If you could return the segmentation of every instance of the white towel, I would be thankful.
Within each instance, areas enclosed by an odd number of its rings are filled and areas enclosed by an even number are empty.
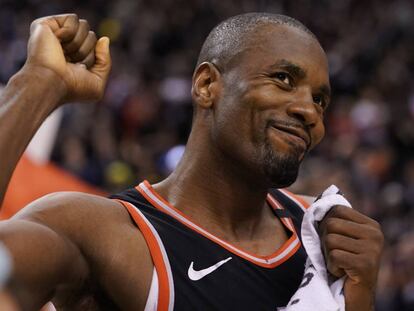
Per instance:
[[[343,205],[351,208],[350,203],[344,198],[339,190],[336,186],[332,185],[323,192],[308,209],[305,213],[303,218],[301,230],[302,242],[308,256],[305,266],[304,276],[300,287],[292,297],[287,306],[282,308],[278,308],[279,311],[308,311],[312,310],[325,311],[344,311],[345,307],[344,294],[343,296],[344,277],[340,278],[334,278],[328,274],[322,250],[320,238],[317,231],[317,225],[331,208],[336,205]]]

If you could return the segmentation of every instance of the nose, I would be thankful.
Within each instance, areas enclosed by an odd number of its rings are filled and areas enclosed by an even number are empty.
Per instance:
[[[319,119],[320,115],[316,108],[314,102],[313,104],[313,99],[312,94],[310,90],[298,90],[296,96],[289,105],[287,109],[288,115],[298,120],[308,128],[312,128],[316,126]]]

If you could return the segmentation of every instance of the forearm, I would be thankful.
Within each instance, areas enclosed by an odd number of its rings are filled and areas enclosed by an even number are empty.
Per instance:
[[[3,91],[0,100],[0,207],[3,200],[10,178],[19,159],[33,136],[42,123],[47,117],[58,105],[61,100],[64,93],[64,84],[56,79],[56,77],[49,69],[38,69],[24,68],[12,77]]]

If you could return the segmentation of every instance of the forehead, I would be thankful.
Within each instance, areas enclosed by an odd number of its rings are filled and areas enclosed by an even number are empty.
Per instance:
[[[283,60],[295,64],[305,71],[310,76],[315,77],[315,73],[320,80],[325,80],[324,83],[329,80],[328,71],[328,64],[326,55],[319,43],[313,36],[298,28],[286,25],[266,24],[257,27],[250,33],[246,35],[244,47],[239,56],[239,68],[247,74],[251,74],[264,69],[269,68]]]

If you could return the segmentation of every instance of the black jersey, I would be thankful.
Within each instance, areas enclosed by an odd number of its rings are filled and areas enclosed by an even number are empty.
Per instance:
[[[273,254],[266,256],[260,256],[244,251],[212,234],[193,222],[189,218],[158,195],[148,182],[144,181],[136,187],[112,196],[112,198],[117,199],[125,206],[142,233],[147,243],[155,266],[157,288],[156,311],[213,310],[258,310],[276,311],[278,307],[285,306],[298,288],[302,280],[306,256],[300,240],[300,227],[303,213],[307,205],[301,200],[285,190],[271,190],[266,199],[290,234],[289,239]]]

